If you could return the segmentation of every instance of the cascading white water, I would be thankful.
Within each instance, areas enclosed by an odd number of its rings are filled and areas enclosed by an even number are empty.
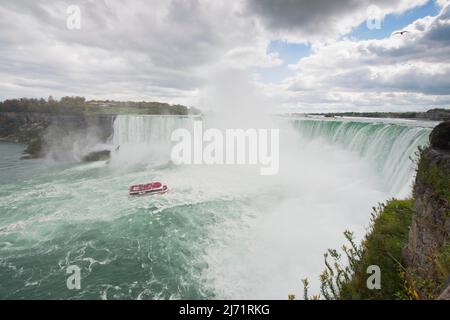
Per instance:
[[[420,144],[425,143],[430,129],[414,122],[410,125],[342,120],[337,121],[306,120],[274,122],[280,129],[280,172],[273,176],[260,176],[259,171],[249,167],[196,165],[175,166],[168,162],[171,132],[178,127],[189,128],[194,120],[189,117],[118,116],[114,123],[113,149],[111,162],[54,165],[43,161],[17,161],[21,151],[21,146],[0,144],[0,201],[0,240],[5,245],[0,247],[0,298],[66,298],[199,299],[204,298],[285,299],[289,293],[301,294],[300,278],[309,277],[313,294],[318,292],[318,276],[323,267],[323,254],[327,248],[338,248],[344,241],[342,232],[348,228],[361,240],[369,223],[371,207],[395,194],[391,189],[407,188],[414,171],[408,158]],[[165,182],[171,191],[162,196],[131,198],[127,195],[128,185],[157,180]],[[82,268],[82,289],[78,291],[61,290],[61,276],[67,266],[75,264]],[[207,117],[204,128],[214,122]]]
[[[118,115],[115,120],[113,126],[113,143],[115,147],[130,145],[146,145],[170,143],[170,136],[174,129],[181,128],[187,128],[192,121],[192,117],[176,116],[154,116],[122,115]]]
[[[162,116],[118,115],[113,124],[113,137],[112,141],[114,146],[113,161],[120,164],[153,163],[163,163],[169,161],[170,149],[173,144],[170,139],[172,133],[175,129],[182,128],[189,129],[192,125],[194,117],[176,116]]]
[[[298,131],[302,142],[313,143],[318,139],[357,154],[370,163],[381,177],[390,195],[402,197],[409,194],[411,187],[411,182],[414,176],[415,165],[412,159],[419,147],[427,144],[432,124],[402,123],[349,120],[320,120],[298,119],[291,122]],[[157,116],[133,115],[118,115],[114,122],[114,129],[113,140],[114,148],[121,151],[116,156],[133,163],[142,161],[149,162],[158,154],[160,161],[163,155],[164,161],[169,161],[170,148],[173,144],[170,140],[171,133],[178,128],[192,129],[192,125],[195,117]]]
[[[303,139],[313,142],[318,139],[355,153],[372,165],[381,177],[389,194],[393,196],[404,197],[410,193],[412,180],[414,176],[415,165],[414,160],[419,147],[427,145],[432,123],[412,123],[401,123],[366,121],[348,120],[309,120],[302,119],[293,122]]]
[[[141,116],[119,116],[114,123],[114,144],[121,149],[112,157],[122,165],[128,163],[130,159],[141,159],[145,164],[140,170],[148,170],[166,183],[171,190],[165,198],[183,205],[200,204],[189,216],[207,232],[207,241],[202,244],[192,243],[193,248],[200,245],[203,253],[199,259],[208,266],[202,273],[207,290],[220,298],[267,298],[284,299],[288,293],[299,294],[300,286],[296,281],[301,277],[310,277],[312,292],[318,292],[318,275],[323,267],[322,255],[327,248],[339,246],[343,241],[342,232],[347,229],[354,231],[357,239],[361,239],[369,222],[371,207],[391,197],[405,195],[410,192],[410,182],[414,175],[414,163],[409,159],[420,145],[426,144],[428,135],[431,129],[418,124],[386,123],[371,121],[287,119],[275,120],[269,125],[280,128],[280,172],[273,176],[260,176],[257,170],[235,166],[211,166],[205,165],[167,166],[171,147],[170,136],[173,130],[180,127],[189,128],[193,122],[193,118],[180,118]],[[206,225],[202,213],[213,220]],[[204,127],[208,127],[208,118],[204,118]]]

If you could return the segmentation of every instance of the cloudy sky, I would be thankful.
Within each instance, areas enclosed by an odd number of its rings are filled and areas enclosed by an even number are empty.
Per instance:
[[[228,1],[206,0],[89,0],[80,1],[0,0],[0,99],[23,97],[37,97],[81,95],[90,99],[155,100],[204,107],[204,94],[212,85],[221,86],[215,80],[220,72],[244,74],[261,95],[267,96],[283,111],[423,110],[433,107],[450,108],[450,0],[245,0]],[[80,9],[80,29],[76,24],[76,11],[73,6]],[[409,30],[404,35],[392,34],[399,30]]]

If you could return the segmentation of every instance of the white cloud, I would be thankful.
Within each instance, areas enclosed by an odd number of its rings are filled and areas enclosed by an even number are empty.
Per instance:
[[[450,98],[450,7],[445,7],[438,16],[419,19],[405,29],[411,32],[403,36],[393,35],[387,39],[377,40],[356,41],[347,39],[330,43],[316,43],[313,47],[313,54],[291,67],[296,71],[296,75],[284,82],[284,89],[290,100],[296,100],[312,108],[326,109],[326,105],[340,106],[347,109],[388,106],[399,109],[406,105],[412,108],[428,108],[431,104],[448,105]]]
[[[264,39],[253,18],[241,18],[241,2],[227,3],[200,0],[184,1],[130,1],[106,0],[102,1],[62,1],[56,2],[36,1],[31,3],[23,1],[5,2],[0,3],[0,74],[11,82],[0,84],[2,98],[15,96],[80,94],[90,97],[106,97],[114,93],[129,99],[157,99],[173,102],[188,103],[192,97],[207,80],[211,69],[217,65],[226,64],[232,67],[244,68],[253,66],[268,67],[280,63],[275,54],[266,54],[268,39]],[[66,7],[72,3],[81,7],[81,30],[68,30],[66,26]],[[39,78],[33,90],[25,84]]]
[[[427,0],[378,0],[292,1],[244,0],[230,1],[196,0],[149,1],[139,0],[93,0],[33,1],[17,0],[12,1],[0,1],[0,99],[27,96],[43,97],[47,96],[82,95],[91,98],[147,100],[159,100],[173,103],[194,104],[210,84],[217,69],[236,69],[249,73],[254,72],[255,67],[268,68],[280,66],[283,62],[276,52],[268,52],[267,47],[271,40],[285,39],[311,43],[313,53],[291,67],[296,75],[277,85],[257,84],[262,88],[261,92],[276,98],[280,105],[302,107],[311,109],[342,108],[379,108],[405,106],[424,108],[430,104],[442,105],[449,102],[450,20],[448,6],[439,16],[420,19],[409,26],[407,36],[377,40],[359,41],[339,38],[367,18],[366,9],[369,4],[377,4],[384,14],[402,12],[423,3]],[[74,4],[81,6],[81,30],[66,29],[67,7]],[[443,6],[449,1],[437,0]]]
[[[331,1],[327,0],[299,0],[295,1],[287,0],[249,0],[247,7],[249,14],[255,14],[261,17],[264,25],[275,35],[288,40],[302,42],[315,40],[334,39],[338,36],[348,33],[356,26],[374,17],[368,10],[370,6],[375,6],[379,12],[376,16],[381,19],[387,15],[392,13],[399,14],[416,6],[425,4],[428,0],[400,0],[396,1],[388,0],[335,0]]]

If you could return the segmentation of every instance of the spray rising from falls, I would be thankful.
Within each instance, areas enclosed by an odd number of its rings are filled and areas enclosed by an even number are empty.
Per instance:
[[[348,228],[360,237],[365,233],[372,206],[407,188],[414,173],[413,164],[409,159],[419,145],[426,143],[430,129],[418,123],[403,124],[340,120],[276,120],[269,124],[280,128],[280,170],[278,175],[261,176],[258,171],[248,167],[195,165],[177,166],[170,164],[171,134],[177,128],[191,129],[195,117],[123,116],[115,118],[111,161],[88,164],[61,163],[55,164],[38,161],[17,161],[21,151],[21,146],[0,144],[0,201],[0,242],[0,298],[50,298],[197,299],[204,298],[285,299],[288,293],[301,294],[298,279],[308,277],[311,281],[311,292],[318,292],[318,276],[323,267],[322,252],[343,242],[342,232]],[[128,185],[154,180],[165,181],[171,190],[163,196],[129,198],[127,192]],[[74,264],[82,267],[82,287],[80,291],[61,290],[66,267]],[[212,127],[221,122],[204,117],[204,127]]]
[[[189,117],[178,116],[145,116],[123,115],[119,115],[114,122],[114,129],[113,142],[115,146],[138,145],[145,145],[150,146],[156,144],[164,144],[169,143],[171,134],[175,129],[188,127],[191,121]]]
[[[229,298],[284,299],[288,293],[301,294],[297,279],[302,276],[312,279],[311,290],[317,293],[319,273],[323,266],[322,253],[334,245],[343,241],[341,234],[346,229],[354,231],[357,238],[361,239],[370,218],[370,211],[373,206],[393,196],[407,195],[410,191],[410,182],[414,175],[414,163],[410,160],[419,146],[426,144],[430,129],[417,124],[390,123],[342,120],[273,119],[271,125],[280,128],[280,172],[272,176],[260,176],[257,171],[237,166],[210,166],[206,165],[164,166],[170,159],[171,133],[178,128],[191,128],[195,118],[185,117],[118,116],[114,125],[114,143],[120,150],[113,155],[113,162],[118,159],[120,164],[127,164],[129,159],[140,159],[147,169],[155,170],[157,174],[171,189],[166,198],[176,202],[196,204],[188,217],[207,231],[207,241],[199,248],[203,253],[199,260],[204,261],[206,267],[201,272],[206,291],[211,292],[218,298]],[[206,129],[215,123],[206,116],[203,120]],[[202,212],[215,221],[205,225]]]
[[[147,116],[125,115],[120,115],[116,117],[113,126],[113,144],[116,151],[113,155],[113,160],[120,164],[128,164],[147,163],[160,164],[169,161],[170,149],[173,144],[170,139],[172,132],[176,129],[181,128],[192,129],[193,120],[197,117],[171,116]]]
[[[311,141],[321,140],[357,154],[372,165],[380,176],[388,193],[392,195],[401,197],[406,196],[410,193],[411,183],[414,176],[415,165],[414,160],[419,147],[427,145],[431,128],[418,125],[347,120],[303,120],[294,120],[294,125],[304,139]]]
[[[410,192],[412,180],[414,176],[415,165],[412,159],[420,146],[427,145],[431,127],[419,125],[400,123],[342,120],[319,120],[297,119],[290,122],[299,134],[301,143],[313,143],[318,140],[338,147],[356,154],[370,164],[381,178],[388,194],[395,196],[406,196]],[[200,118],[190,117],[120,115],[115,119],[113,142],[115,148],[121,151],[119,157],[133,163],[138,162],[150,162],[156,159],[160,161],[169,161],[170,149],[173,144],[170,140],[171,133],[176,129],[181,128],[192,129],[193,121]],[[285,123],[286,129],[290,129],[289,125]]]

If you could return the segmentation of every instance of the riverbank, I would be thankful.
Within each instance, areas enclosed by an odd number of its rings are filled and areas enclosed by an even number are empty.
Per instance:
[[[51,97],[47,99],[30,99],[26,98],[5,100],[0,102],[0,140],[24,144],[28,147],[24,151],[23,159],[29,159],[43,157],[50,148],[49,144],[58,144],[58,148],[66,149],[68,144],[76,143],[69,136],[84,136],[85,142],[91,139],[86,135],[93,135],[96,142],[105,143],[112,133],[112,124],[115,117],[120,114],[153,115],[179,115],[200,114],[199,110],[181,105],[172,105],[164,102],[95,100],[87,100],[83,97],[63,97],[58,100]],[[81,155],[81,157],[87,159],[97,159],[98,153]],[[93,150],[93,152],[103,151],[102,156],[107,150]],[[61,142],[56,142],[56,137],[60,138]]]
[[[22,112],[0,112],[0,140],[5,141],[18,143],[26,145],[26,149],[24,150],[23,159],[29,159],[42,157],[53,147],[58,147],[59,150],[64,150],[81,137],[87,140],[98,142],[105,143],[112,133],[112,126],[115,116],[111,115],[62,114],[56,113]]]
[[[321,294],[314,298],[337,299],[405,299],[409,300],[424,299],[450,299],[450,245],[449,241],[450,223],[450,122],[444,122],[437,126],[430,135],[430,146],[420,152],[412,199],[400,200],[393,199],[374,209],[370,228],[360,246],[355,244],[352,233],[347,231],[344,233],[349,243],[343,247],[348,266],[341,261],[341,255],[335,250],[329,250],[325,255],[326,268],[321,275]],[[369,289],[367,283],[369,266],[378,266],[380,273],[380,288]],[[307,279],[305,288],[307,290]]]
[[[350,112],[328,113],[311,113],[306,115],[318,116],[322,116],[328,118],[350,117],[361,118],[380,118],[403,119],[408,119],[436,121],[450,121],[450,109],[439,109],[431,109],[425,112]]]

